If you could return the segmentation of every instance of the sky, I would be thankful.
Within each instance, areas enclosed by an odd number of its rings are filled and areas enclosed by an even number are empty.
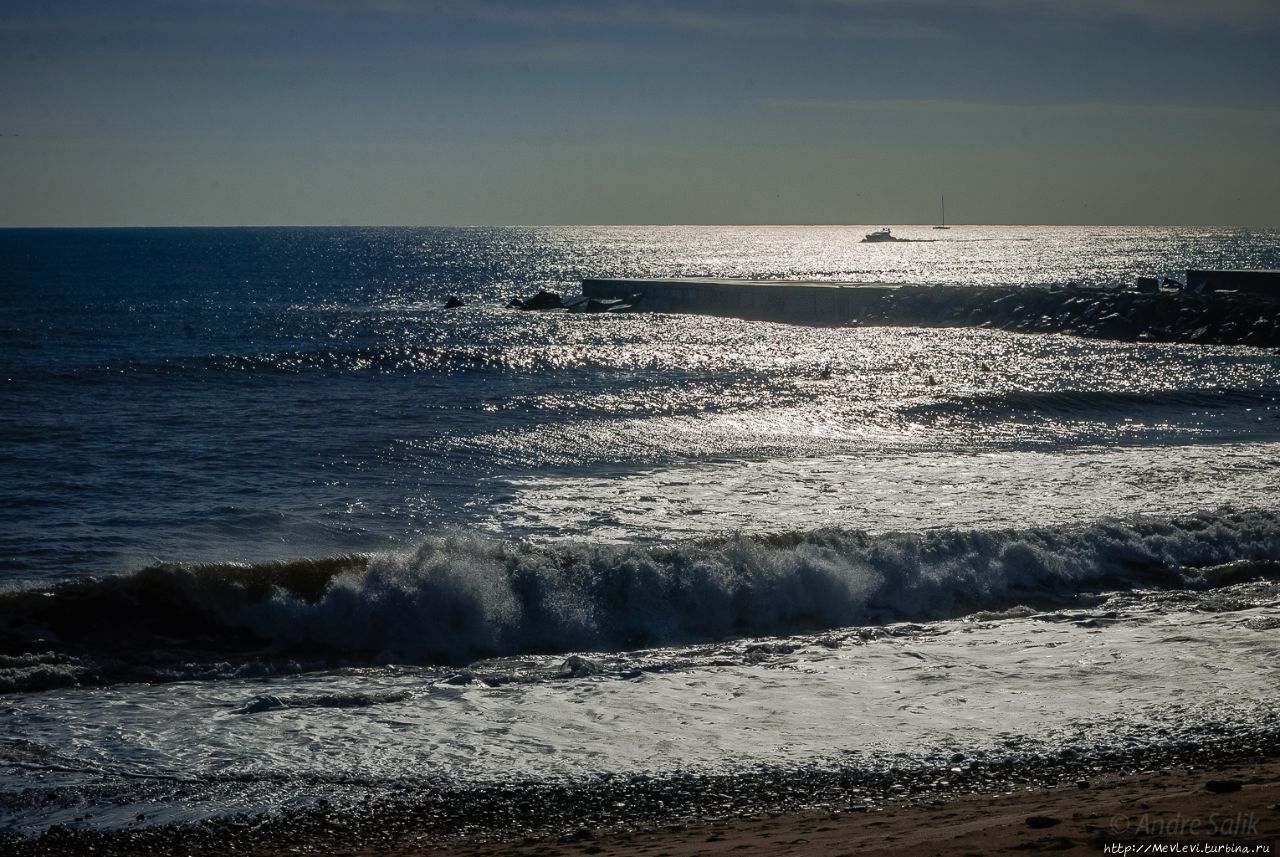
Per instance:
[[[0,1],[0,226],[193,225],[412,225],[785,223],[882,224],[935,222],[944,194],[949,223],[1137,224],[1280,228],[1280,2],[1273,0],[374,0]]]

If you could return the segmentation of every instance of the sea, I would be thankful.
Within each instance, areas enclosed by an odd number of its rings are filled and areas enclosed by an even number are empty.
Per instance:
[[[892,227],[902,243],[862,243],[872,226],[0,229],[0,828],[32,836],[53,826],[117,829],[332,806],[464,784],[842,766],[889,769],[949,758],[1134,748],[1216,726],[1273,724],[1280,678],[1280,354],[1252,347],[1096,340],[975,328],[803,326],[687,314],[526,312],[509,305],[542,289],[574,296],[584,277],[714,277],[1015,287],[1121,287],[1140,275],[1184,279],[1186,268],[1280,268],[1278,230],[1020,226]]]

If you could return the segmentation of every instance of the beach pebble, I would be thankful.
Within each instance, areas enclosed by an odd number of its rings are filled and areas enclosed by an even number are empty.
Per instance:
[[[1209,791],[1215,793],[1233,793],[1241,790],[1243,784],[1242,781],[1234,779],[1227,779],[1225,780],[1211,780],[1206,782],[1205,788]]]
[[[1042,829],[1052,827],[1060,824],[1061,820],[1056,818],[1045,816],[1028,816],[1025,821],[1027,826],[1034,829]]]

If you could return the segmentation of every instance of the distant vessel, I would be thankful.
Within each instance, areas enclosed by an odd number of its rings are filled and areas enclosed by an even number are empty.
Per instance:
[[[941,219],[940,224],[934,227],[934,229],[950,229],[946,224],[945,213],[945,194],[941,198]]]
[[[861,243],[890,242],[902,240],[892,236],[889,228],[884,228],[866,234]]]

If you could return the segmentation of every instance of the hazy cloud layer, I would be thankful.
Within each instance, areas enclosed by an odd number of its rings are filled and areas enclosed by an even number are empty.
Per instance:
[[[53,1],[0,11],[0,193],[7,201],[0,223],[165,223],[904,222],[929,216],[943,188],[958,219],[988,222],[1276,223],[1280,131],[1280,3],[1251,0],[655,0],[649,2],[474,0],[249,0],[91,3]]]

